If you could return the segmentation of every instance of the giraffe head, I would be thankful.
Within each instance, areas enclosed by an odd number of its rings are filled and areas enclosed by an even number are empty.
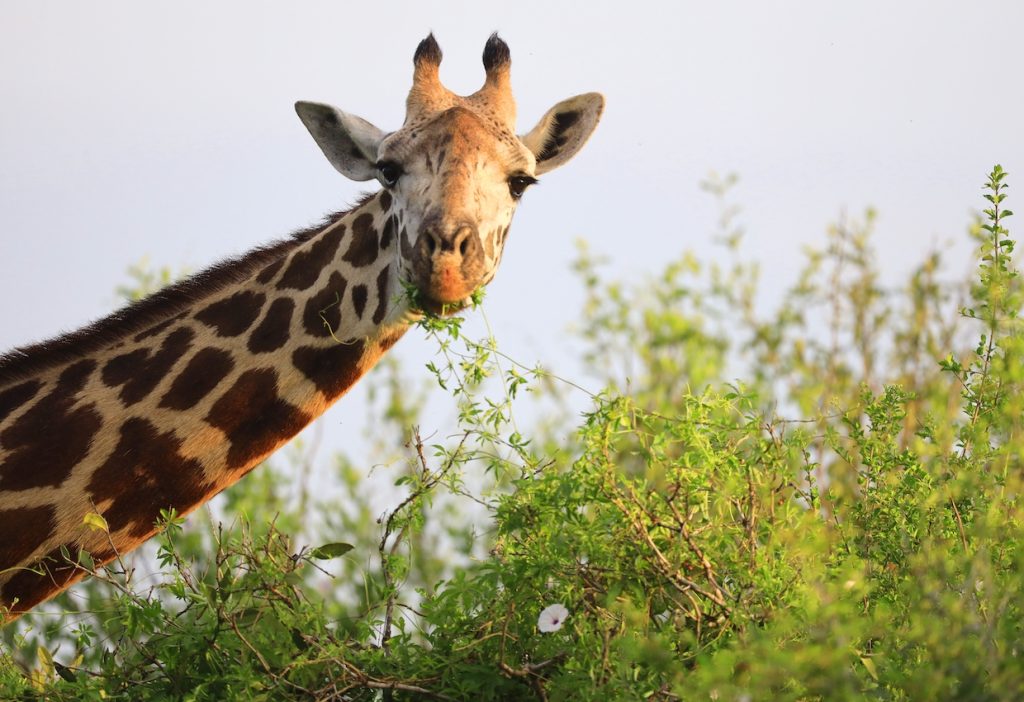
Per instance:
[[[515,130],[515,105],[510,86],[510,55],[507,45],[495,34],[487,41],[482,58],[487,75],[483,86],[471,96],[457,96],[442,85],[438,74],[442,53],[432,34],[422,41],[415,52],[413,85],[408,96],[406,119],[401,128],[389,134],[360,118],[327,105],[297,102],[296,111],[332,165],[346,177],[359,181],[377,179],[385,189],[399,231],[398,275],[418,291],[419,304],[430,311],[454,310],[463,305],[475,290],[491,281],[500,260],[513,214],[523,193],[541,175],[564,164],[576,154],[596,127],[605,102],[600,94],[589,93],[563,100],[550,109],[532,130],[517,137]]]

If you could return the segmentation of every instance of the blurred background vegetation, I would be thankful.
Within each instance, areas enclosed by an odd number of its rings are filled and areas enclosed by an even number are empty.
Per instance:
[[[906,280],[893,288],[880,283],[871,211],[835,222],[778,305],[768,305],[759,293],[763,270],[743,256],[743,236],[729,192],[735,178],[710,179],[704,187],[722,203],[718,240],[727,257],[682,252],[651,278],[635,283],[609,279],[607,262],[581,244],[574,270],[587,294],[574,334],[583,347],[583,378],[565,379],[503,355],[492,336],[476,342],[462,334],[460,319],[426,318],[420,325],[438,350],[426,373],[386,359],[370,377],[373,436],[369,456],[338,455],[314,467],[307,446],[293,444],[186,522],[169,513],[160,538],[2,631],[0,698],[34,700],[382,700],[405,699],[1015,700],[1024,698],[1021,491],[1024,340],[1018,315],[1023,300],[1006,223],[1005,173],[997,166],[983,185],[984,209],[968,229],[978,249],[976,268],[968,279],[951,278],[938,251],[926,252]],[[423,411],[429,395],[441,391],[459,414],[456,429],[439,429]],[[121,294],[131,298],[167,281],[168,273],[139,268]],[[554,632],[537,628],[542,609],[563,604],[569,616]],[[374,513],[382,473],[396,485],[386,514]],[[564,395],[592,387],[583,417]]]

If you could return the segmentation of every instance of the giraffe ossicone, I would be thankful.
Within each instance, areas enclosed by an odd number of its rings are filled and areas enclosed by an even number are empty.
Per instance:
[[[339,399],[397,341],[420,312],[452,312],[495,276],[518,199],[538,176],[565,163],[584,145],[600,118],[604,99],[594,92],[570,98],[552,107],[532,130],[517,137],[508,46],[495,34],[486,43],[483,56],[486,80],[475,94],[459,97],[440,84],[438,68],[443,54],[431,34],[417,47],[405,122],[397,131],[385,132],[360,118],[324,104],[299,102],[296,112],[332,165],[351,180],[379,180],[383,188],[350,210],[330,215],[323,224],[217,265],[77,331],[0,355],[0,615],[9,620],[66,589],[86,573],[73,562],[83,550],[100,566],[151,538],[161,510],[172,508],[185,515],[239,479]]]

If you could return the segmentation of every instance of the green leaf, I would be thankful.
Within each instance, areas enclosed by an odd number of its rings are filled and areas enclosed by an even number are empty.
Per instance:
[[[320,560],[327,560],[342,556],[352,550],[354,546],[350,544],[341,542],[332,542],[313,549],[309,553],[309,557]]]
[[[78,563],[85,568],[89,570],[95,570],[96,566],[95,562],[90,553],[84,550],[80,550],[78,554]]]

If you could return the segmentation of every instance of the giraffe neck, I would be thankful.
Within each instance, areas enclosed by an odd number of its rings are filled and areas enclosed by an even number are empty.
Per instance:
[[[154,523],[163,508],[186,514],[232,484],[328,408],[358,380],[407,329],[411,314],[399,298],[396,255],[400,218],[385,190],[345,214],[331,217],[324,226],[215,267],[76,333],[0,357],[0,605],[19,613],[58,593],[83,575],[58,555],[84,548],[99,565],[136,547],[154,533]],[[94,510],[105,517],[110,533],[89,530],[83,519]]]

